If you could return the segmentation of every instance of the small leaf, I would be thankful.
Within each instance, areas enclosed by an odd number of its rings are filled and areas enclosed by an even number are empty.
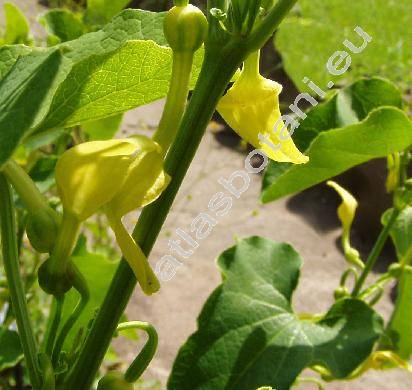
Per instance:
[[[338,301],[319,322],[300,320],[291,307],[291,298],[298,281],[301,258],[288,244],[281,244],[259,237],[252,237],[241,241],[235,246],[222,253],[218,260],[223,276],[223,282],[210,296],[198,318],[198,331],[191,336],[181,349],[175,362],[169,381],[169,389],[224,389],[249,390],[264,386],[271,386],[279,390],[288,390],[297,377],[304,368],[316,364],[324,366],[337,378],[344,378],[369,356],[374,344],[382,330],[382,319],[362,301],[351,299]]]
[[[76,39],[80,37],[84,32],[84,27],[79,17],[69,10],[65,9],[53,9],[46,12],[39,17],[39,21],[45,28],[49,36],[56,38],[58,42],[64,42]]]
[[[104,256],[99,254],[87,253],[82,253],[72,257],[72,260],[86,280],[90,291],[90,298],[84,310],[65,341],[65,349],[69,350],[76,335],[80,328],[86,328],[90,320],[94,318],[96,311],[100,308],[113,276],[117,268],[118,262],[110,261]],[[78,293],[72,289],[66,294],[61,323],[63,325],[72,313],[80,298]]]
[[[3,326],[0,326],[0,372],[13,367],[22,360],[24,356],[22,350],[19,336],[17,332],[8,329]]]
[[[14,44],[29,43],[29,34],[30,28],[27,19],[17,6],[11,3],[4,3],[4,8],[6,23],[6,28],[4,38],[5,44]]]
[[[98,24],[103,24],[108,22],[113,17],[126,7],[132,0],[87,0],[87,8],[86,19],[89,23]]]
[[[398,258],[400,261],[412,244],[412,206],[404,209],[398,217],[395,222],[390,232],[391,237],[396,249]],[[382,220],[383,225],[386,225],[390,217],[392,210],[393,209],[389,210],[383,215]]]

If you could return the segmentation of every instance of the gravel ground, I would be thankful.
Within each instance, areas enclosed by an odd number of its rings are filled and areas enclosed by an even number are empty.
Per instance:
[[[261,235],[276,240],[291,243],[304,259],[300,283],[293,299],[294,306],[298,312],[323,312],[332,301],[333,291],[345,266],[337,241],[340,234],[335,210],[336,200],[325,188],[317,188],[297,197],[285,199],[263,206],[258,203],[261,180],[259,176],[253,175],[249,189],[234,204],[230,213],[220,220],[210,236],[203,241],[193,256],[188,259],[170,282],[164,283],[160,292],[151,298],[147,298],[137,291],[134,295],[127,310],[129,319],[150,321],[157,328],[160,338],[159,351],[144,377],[160,379],[164,385],[179,347],[196,328],[196,319],[205,300],[221,280],[220,275],[214,260],[224,250],[234,244],[235,238]],[[207,133],[153,251],[150,259],[153,265],[164,255],[169,253],[168,239],[175,236],[175,228],[187,230],[192,220],[201,212],[206,211],[210,197],[223,189],[218,182],[219,177],[227,178],[235,171],[243,168],[245,153],[228,146],[235,139],[226,133],[216,133],[215,128],[210,128]],[[400,370],[393,370],[384,372],[369,372],[357,381],[328,383],[325,389],[356,390],[407,390],[412,388],[412,375]],[[128,134],[156,126],[161,112],[162,101],[128,112],[121,131]],[[37,14],[43,10],[34,0],[14,0],[29,17],[36,35],[42,33],[42,29],[35,22]],[[117,350],[130,361],[135,355],[137,350],[135,343],[121,342],[116,344]],[[392,306],[387,293],[378,308],[388,315]],[[312,384],[301,384],[300,389],[317,388]]]

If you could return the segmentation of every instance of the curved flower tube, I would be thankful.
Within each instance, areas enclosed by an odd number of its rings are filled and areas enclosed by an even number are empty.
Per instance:
[[[362,269],[364,268],[364,264],[360,257],[359,252],[355,248],[351,247],[350,240],[350,232],[351,228],[355,215],[358,204],[355,198],[346,190],[334,181],[328,181],[327,185],[331,187],[339,194],[342,199],[342,202],[338,208],[337,212],[340,220],[342,224],[343,233],[342,234],[342,244],[345,256],[348,262],[357,266]]]
[[[297,164],[306,163],[309,159],[298,150],[289,134],[283,140],[281,134],[286,130],[279,107],[279,95],[282,90],[282,86],[276,82],[265,78],[259,74],[259,51],[250,55],[246,61],[239,77],[218,104],[217,109],[227,123],[246,141],[255,147],[261,149],[270,159],[280,162],[291,162]]]
[[[69,267],[69,259],[78,236],[79,228],[82,222],[100,210],[105,212],[124,256],[133,270],[139,283],[146,294],[152,294],[161,287],[143,252],[123,226],[121,219],[126,213],[143,206],[155,200],[168,184],[169,180],[162,167],[163,161],[161,149],[155,142],[144,136],[137,136],[129,139],[86,142],[74,147],[63,154],[56,167],[56,182],[58,190],[64,208],[63,219],[56,243],[47,264],[47,272],[43,269],[43,273],[49,281],[53,275],[58,275],[58,279],[62,279]],[[70,288],[70,280],[66,280],[60,294]]]

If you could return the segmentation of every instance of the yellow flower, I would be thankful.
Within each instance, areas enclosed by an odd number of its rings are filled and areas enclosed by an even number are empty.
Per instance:
[[[290,162],[299,164],[308,162],[308,157],[302,154],[296,147],[290,136],[284,136],[286,129],[282,120],[279,105],[279,95],[283,87],[274,81],[265,78],[259,74],[259,51],[249,56],[239,77],[218,104],[217,109],[227,123],[245,140],[256,148],[261,149],[271,160],[282,162]]]
[[[76,146],[65,152],[59,161],[56,168],[56,181],[59,194],[61,198],[65,214],[70,216],[71,221],[75,220],[79,224],[100,210],[105,212],[124,256],[133,270],[145,294],[151,294],[157,291],[160,287],[159,283],[146,258],[141,249],[123,226],[121,218],[129,212],[152,202],[159,196],[169,182],[169,178],[163,170],[163,159],[160,146],[143,135],[126,139],[88,142]]]
[[[328,181],[327,185],[333,188],[339,194],[342,199],[342,202],[338,208],[337,212],[340,220],[342,224],[343,233],[342,234],[342,244],[346,259],[351,263],[360,267],[360,268],[364,268],[364,264],[360,258],[360,254],[356,249],[351,247],[350,240],[350,232],[353,221],[355,216],[356,210],[358,206],[357,200],[353,197],[354,196],[334,181]]]

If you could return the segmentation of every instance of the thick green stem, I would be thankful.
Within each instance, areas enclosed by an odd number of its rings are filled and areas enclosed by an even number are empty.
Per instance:
[[[173,65],[171,82],[162,117],[157,130],[153,138],[162,148],[164,155],[165,155],[176,135],[177,130],[184,112],[189,91],[189,85],[194,53],[192,52],[174,52],[173,57]]]
[[[37,356],[37,347],[30,321],[24,289],[19,270],[19,264],[17,248],[16,226],[14,208],[12,198],[11,188],[4,175],[0,172],[0,208],[1,230],[4,270],[5,269],[11,301],[16,319],[18,329],[22,347],[25,357],[27,367],[32,384],[34,390],[39,389],[41,385],[41,379]]]
[[[269,37],[273,34],[280,23],[297,2],[297,0],[279,0],[269,13],[256,28],[252,33],[247,40],[247,44],[249,52],[259,50],[266,42]]]
[[[172,181],[157,201],[146,207],[143,211],[133,234],[134,238],[145,254],[149,255],[198,147],[219,100],[236,71],[249,52],[260,49],[297,0],[280,1],[248,40],[233,40],[225,45],[220,41],[213,42],[215,38],[222,38],[219,34],[210,35],[201,72],[194,92],[184,116],[178,132],[165,161],[165,170],[172,177]],[[68,374],[64,384],[65,389],[81,388],[86,390],[90,387],[103,359],[119,320],[124,311],[136,284],[136,279],[131,269],[126,262],[122,260],[113,279],[109,290],[84,344],[77,361]]]
[[[17,193],[20,197],[26,206],[29,211],[35,213],[42,209],[49,209],[49,206],[45,197],[43,196],[30,177],[15,161],[9,160],[3,167],[3,171],[6,176],[8,180],[13,186]]]
[[[212,116],[219,99],[245,56],[245,48],[241,45],[233,44],[228,46],[219,53],[212,54],[207,52],[198,82],[183,119],[178,133],[165,161],[165,169],[173,179],[159,199],[144,209],[134,232],[134,238],[146,255],[149,255],[184,177],[197,150],[206,128]],[[136,279],[133,272],[126,262],[122,260],[112,282],[103,304],[94,322],[77,361],[67,377],[64,388],[69,389],[77,388],[86,389],[90,388],[96,373],[103,359],[119,320],[124,310],[136,284]]]
[[[373,248],[365,264],[365,268],[363,269],[362,273],[356,283],[352,292],[352,296],[356,298],[359,294],[364,283],[368,275],[372,269],[376,262],[389,235],[390,231],[400,212],[396,208],[392,212],[389,220],[385,227],[382,230]]]

